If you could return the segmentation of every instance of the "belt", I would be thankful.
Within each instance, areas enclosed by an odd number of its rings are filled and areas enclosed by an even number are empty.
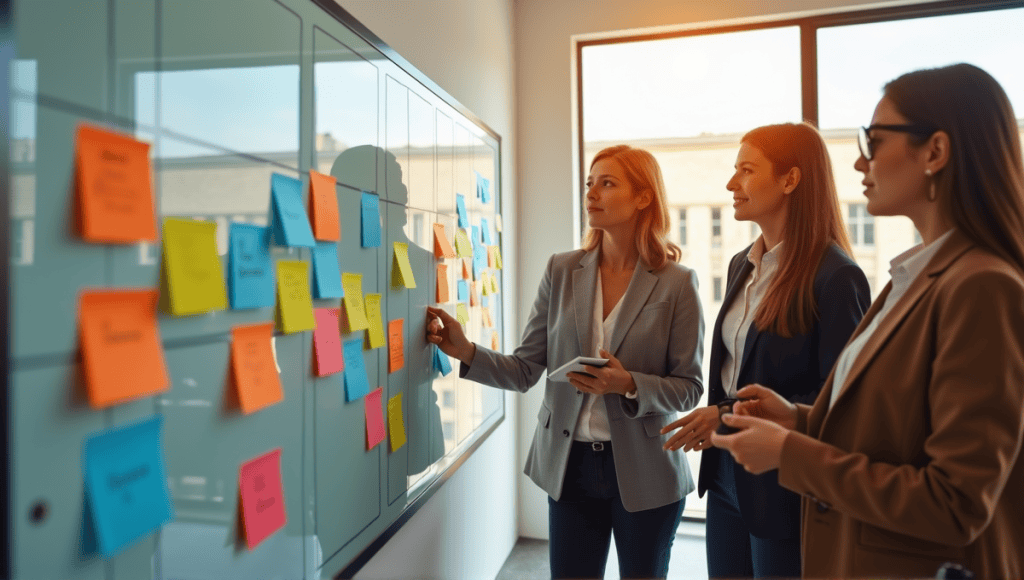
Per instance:
[[[573,445],[581,448],[587,451],[600,452],[611,451],[611,441],[584,442],[580,441],[573,441]]]

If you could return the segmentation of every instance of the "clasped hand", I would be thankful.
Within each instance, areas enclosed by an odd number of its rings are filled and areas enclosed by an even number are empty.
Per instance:
[[[721,419],[726,425],[741,430],[731,435],[721,435],[711,432],[711,445],[729,451],[737,463],[741,465],[750,473],[759,474],[778,468],[781,462],[782,449],[786,438],[795,425],[797,416],[797,407],[767,387],[755,384],[747,386],[737,392],[737,397],[745,400],[737,402],[733,407],[733,413],[723,415]]]
[[[612,354],[602,348],[599,352],[600,357],[609,359],[607,364],[603,367],[584,366],[584,371],[594,377],[590,377],[583,373],[571,372],[566,375],[571,385],[581,392],[598,395],[602,395],[612,393],[624,395],[636,389],[632,376]]]

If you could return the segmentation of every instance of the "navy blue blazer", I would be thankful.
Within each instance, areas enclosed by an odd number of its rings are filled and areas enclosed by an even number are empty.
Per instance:
[[[791,402],[813,404],[839,356],[870,304],[870,287],[861,268],[837,246],[833,245],[823,254],[814,282],[814,293],[818,315],[809,332],[785,338],[766,331],[759,331],[752,325],[746,338],[737,384],[738,388],[754,383],[759,383],[776,391]],[[757,537],[772,539],[800,538],[800,499],[798,495],[778,486],[776,469],[758,476],[737,467],[735,474],[740,510],[748,529]],[[723,317],[754,269],[747,257],[749,246],[731,259],[728,273],[726,294],[714,327],[708,378],[709,405],[714,406],[726,399],[721,373],[725,350],[722,334]],[[712,447],[702,452],[698,492],[702,497],[715,476],[722,451]]]

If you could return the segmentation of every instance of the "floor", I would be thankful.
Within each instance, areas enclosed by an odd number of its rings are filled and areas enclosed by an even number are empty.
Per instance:
[[[704,530],[704,523],[683,522],[674,541],[670,560],[668,580],[704,580],[708,578],[706,562]],[[495,580],[550,580],[550,572],[548,564],[548,541],[520,537]],[[613,541],[605,574],[605,580],[619,580],[617,558]]]

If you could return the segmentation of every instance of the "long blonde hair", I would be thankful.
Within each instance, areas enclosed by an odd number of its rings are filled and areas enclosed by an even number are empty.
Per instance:
[[[656,270],[662,268],[668,260],[677,262],[681,255],[681,249],[667,239],[670,222],[664,183],[659,165],[651,153],[645,150],[631,147],[627,145],[618,145],[603,149],[594,156],[590,169],[599,161],[606,159],[612,159],[618,162],[623,169],[635,196],[648,189],[652,195],[652,202],[638,212],[636,246],[642,260]],[[590,251],[601,247],[604,231],[591,228],[585,233],[582,244],[585,250]]]

